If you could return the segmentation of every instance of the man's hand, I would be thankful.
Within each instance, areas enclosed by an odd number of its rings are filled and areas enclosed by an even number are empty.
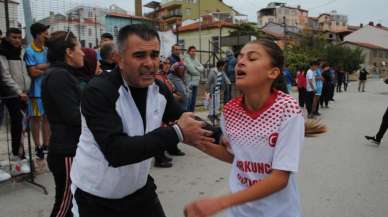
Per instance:
[[[192,113],[187,112],[182,114],[182,115],[177,122],[177,123],[181,130],[183,134],[184,140],[183,142],[190,145],[196,146],[214,142],[214,139],[210,137],[212,134],[212,132],[204,129],[203,128],[206,124],[202,121],[198,121],[193,118],[195,117],[193,113]]]
[[[20,99],[25,102],[28,100],[28,95],[26,93],[22,92],[23,93],[19,94]]]

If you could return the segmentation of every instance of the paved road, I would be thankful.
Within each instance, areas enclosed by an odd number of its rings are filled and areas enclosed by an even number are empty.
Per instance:
[[[367,143],[362,136],[366,134],[374,134],[377,130],[384,112],[388,104],[388,86],[381,81],[368,81],[366,93],[356,93],[356,84],[352,83],[348,92],[336,95],[336,102],[331,104],[329,109],[321,109],[322,118],[328,126],[330,132],[317,138],[307,138],[304,145],[299,176],[299,186],[304,216],[311,217],[386,217],[388,212],[388,168],[388,142],[383,142],[380,147]],[[159,169],[153,168],[151,172],[156,179],[159,195],[168,217],[183,217],[182,208],[188,202],[198,197],[227,193],[228,165],[210,158],[199,152],[189,147],[182,147],[188,156],[174,158],[174,167],[170,169]],[[49,191],[49,196],[44,196],[40,190],[25,183],[10,183],[0,184],[0,217],[39,217],[48,216],[52,205],[54,188],[50,173],[38,176],[37,181],[47,186]]]

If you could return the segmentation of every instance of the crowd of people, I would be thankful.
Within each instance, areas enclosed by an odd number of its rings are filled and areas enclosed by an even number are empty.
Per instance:
[[[129,25],[121,28],[116,39],[109,33],[102,34],[99,49],[82,48],[78,38],[70,31],[58,31],[48,34],[50,27],[36,22],[29,28],[34,39],[30,46],[23,49],[20,29],[10,28],[0,45],[1,99],[6,106],[11,118],[12,156],[24,166],[22,172],[30,172],[29,165],[23,163],[26,157],[22,138],[29,120],[35,147],[35,156],[43,161],[47,155],[48,166],[54,177],[55,189],[55,199],[51,216],[135,216],[164,217],[165,213],[156,193],[156,186],[149,172],[153,156],[155,166],[165,168],[173,166],[171,156],[181,156],[185,155],[177,145],[189,145],[217,159],[231,164],[230,194],[193,201],[184,208],[185,217],[211,216],[225,209],[229,210],[230,216],[257,216],[290,217],[300,216],[300,206],[295,175],[298,171],[300,151],[304,138],[304,126],[303,107],[307,108],[309,119],[319,115],[319,105],[328,107],[329,100],[333,100],[336,80],[341,92],[339,73],[325,62],[313,61],[308,69],[298,68],[296,79],[299,95],[299,102],[289,95],[294,82],[290,70],[284,66],[283,52],[275,42],[265,39],[247,43],[235,57],[231,51],[207,73],[206,98],[210,121],[219,123],[221,130],[216,128],[194,114],[199,95],[200,79],[206,69],[196,58],[197,49],[191,45],[184,54],[181,46],[173,44],[170,57],[160,57],[160,39],[157,31],[146,25]],[[237,87],[242,95],[232,99],[232,84]],[[0,169],[0,180],[6,180],[10,175]],[[364,91],[365,85],[360,83],[360,90]],[[221,95],[224,105],[221,111]]]
[[[326,61],[317,60],[310,63],[309,67],[298,67],[296,71],[295,81],[298,91],[298,99],[300,107],[307,109],[308,118],[313,118],[321,115],[319,111],[320,108],[329,108],[329,102],[334,100],[335,92],[339,93],[343,91],[347,91],[349,81],[349,73],[334,66],[330,66]],[[358,92],[365,92],[365,85],[368,73],[366,67],[362,67],[359,71],[359,81]],[[293,80],[288,68],[286,66],[283,71],[283,75],[285,78],[288,87],[293,84]]]

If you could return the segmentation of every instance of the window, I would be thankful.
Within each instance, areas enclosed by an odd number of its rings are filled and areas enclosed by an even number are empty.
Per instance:
[[[119,28],[116,26],[114,26],[113,29],[113,33],[116,38],[118,36]]]
[[[372,56],[375,57],[377,57],[377,50],[373,50],[372,52]]]
[[[88,28],[88,35],[91,36],[92,36],[92,29],[90,28]]]
[[[180,48],[185,49],[185,43],[184,39],[179,39],[178,44],[182,47]]]
[[[88,17],[94,17],[93,13],[93,9],[90,9],[88,12]]]
[[[377,53],[379,54],[379,58],[383,58],[384,53],[385,52],[381,50]]]
[[[186,15],[189,16],[191,15],[191,9],[190,8],[186,8]]]
[[[385,51],[385,58],[388,59],[388,51]]]
[[[213,52],[219,52],[219,37],[217,36],[213,36],[212,38],[212,42]]]
[[[89,48],[93,48],[92,42],[91,44],[89,41]]]

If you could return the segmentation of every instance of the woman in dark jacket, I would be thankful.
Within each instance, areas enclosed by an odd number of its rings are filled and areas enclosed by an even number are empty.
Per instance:
[[[81,130],[80,97],[81,93],[79,81],[77,77],[81,76],[80,68],[84,66],[84,55],[79,42],[72,32],[58,31],[51,34],[49,41],[47,42],[48,52],[47,56],[50,66],[47,70],[44,77],[42,87],[42,98],[51,130],[49,150],[47,159],[49,168],[53,174],[56,188],[55,201],[51,215],[51,217],[58,216],[72,216],[71,211],[71,205],[72,197],[71,190],[70,171],[73,158],[75,154]]]

